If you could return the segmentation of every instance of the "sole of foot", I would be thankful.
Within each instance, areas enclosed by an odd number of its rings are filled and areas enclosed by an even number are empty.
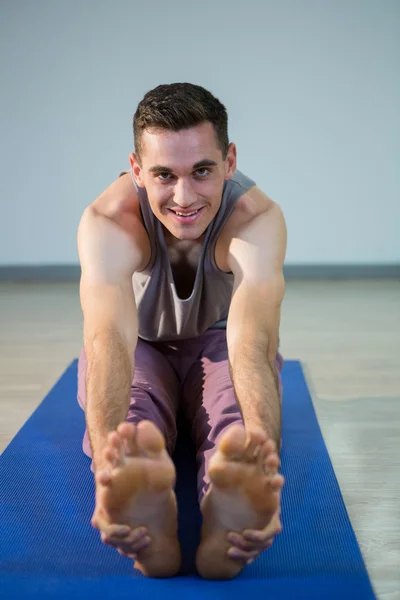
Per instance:
[[[264,530],[272,520],[276,521],[280,505],[280,493],[285,479],[278,473],[279,463],[275,442],[267,439],[266,434],[260,430],[246,432],[243,426],[233,425],[223,436],[211,461],[209,470],[211,485],[201,504],[203,517],[202,536],[196,559],[197,570],[202,577],[209,579],[232,579],[246,566],[246,561],[233,559],[227,553],[232,544],[227,540],[228,532],[242,534],[244,530]]]
[[[96,472],[96,505],[91,524],[101,532],[101,538],[104,543],[114,546],[120,553],[135,560],[135,568],[150,577],[171,577],[179,571],[181,559],[180,549],[177,534],[177,507],[174,489],[176,475],[174,465],[166,449],[163,436],[151,421],[142,421],[136,426],[129,423],[121,423],[115,431],[109,434],[103,454],[102,468]]]

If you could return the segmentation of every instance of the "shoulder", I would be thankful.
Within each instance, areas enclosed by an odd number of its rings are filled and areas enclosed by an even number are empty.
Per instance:
[[[140,210],[140,205],[137,191],[133,183],[130,173],[124,173],[102,192],[85,210],[82,216],[78,231],[78,235],[82,245],[86,243],[86,238],[96,236],[101,238],[109,237],[112,230],[116,234],[118,230],[128,236],[143,256],[143,262],[147,261],[150,250],[150,244],[147,233],[142,221]],[[101,243],[106,243],[105,239],[97,239]],[[107,220],[110,226],[103,226]]]
[[[146,243],[147,233],[142,220],[138,192],[134,184],[130,173],[122,172],[119,177],[115,180],[88,206],[85,212],[90,212],[96,215],[105,217],[112,221],[130,235],[138,238],[138,241]]]
[[[224,235],[230,235],[236,230],[258,216],[271,210],[276,204],[273,200],[266,195],[257,185],[255,181],[237,169],[231,179],[226,183],[227,187],[235,190],[237,199],[233,210],[224,228]]]
[[[258,228],[269,225],[276,229],[281,230],[285,229],[284,217],[280,206],[262,191],[257,185],[253,185],[250,189],[244,191],[238,199],[230,217],[222,230],[217,243],[216,250],[216,261],[219,268],[223,271],[230,272],[230,268],[228,264],[229,250],[232,240],[239,235],[245,234],[246,230],[252,230],[255,226]]]
[[[120,220],[130,215],[131,217],[136,216],[140,219],[140,207],[138,195],[135,185],[133,183],[130,173],[121,173],[121,175],[108,186],[95,200],[91,206],[95,211],[109,218]]]

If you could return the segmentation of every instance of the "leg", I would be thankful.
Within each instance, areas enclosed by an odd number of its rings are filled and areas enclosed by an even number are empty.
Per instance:
[[[192,426],[192,436],[195,444],[198,470],[198,496],[200,504],[210,484],[209,469],[210,460],[216,451],[220,440],[226,429],[235,424],[243,425],[241,414],[236,400],[229,369],[226,338],[225,330],[213,330],[205,333],[202,337],[204,341],[200,355],[186,375],[182,390],[183,400],[183,408],[188,419]]]
[[[280,526],[279,515],[275,516],[279,503],[279,492],[283,479],[277,474],[278,458],[275,453],[273,443],[267,439],[263,432],[253,432],[250,439],[246,438],[229,371],[228,355],[225,331],[214,331],[205,333],[205,343],[199,359],[194,363],[185,381],[184,390],[184,403],[186,411],[193,424],[193,433],[196,445],[199,470],[198,488],[203,516],[202,542],[197,555],[198,571],[206,578],[230,578],[238,574],[250,556],[240,550],[249,550],[251,545],[239,544],[239,554],[236,560],[229,554],[233,549],[227,538],[228,533],[233,531],[241,533],[245,530],[264,527],[273,522],[273,528],[277,532]],[[283,360],[277,356],[277,371],[279,374]]]
[[[175,414],[179,397],[179,385],[176,375],[163,355],[150,344],[139,339],[135,355],[135,375],[131,390],[131,400],[126,422],[119,425],[116,431],[110,433],[103,453],[108,467],[96,473],[96,506],[92,521],[93,526],[100,530],[103,541],[117,548],[119,552],[134,559],[136,568],[153,577],[175,575],[180,566],[180,551],[177,535],[177,512],[175,495],[173,489],[175,482],[175,468],[166,448],[172,453],[175,444],[176,434]],[[79,366],[78,400],[83,409],[85,405],[85,384],[86,359],[82,353]],[[84,441],[84,450],[91,457],[91,448],[86,434]]]

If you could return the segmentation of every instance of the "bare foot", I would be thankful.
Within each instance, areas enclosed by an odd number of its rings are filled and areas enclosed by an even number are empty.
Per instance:
[[[93,526],[100,530],[103,541],[117,548],[120,553],[135,559],[135,567],[150,577],[168,577],[176,574],[180,566],[180,550],[177,534],[177,508],[175,495],[173,489],[175,482],[175,467],[166,450],[162,435],[154,424],[148,421],[142,421],[136,426],[129,423],[121,423],[116,431],[109,434],[107,446],[104,451],[103,469],[96,471],[96,505],[92,520]]]
[[[236,538],[246,530],[268,530],[269,525],[279,521],[280,492],[284,482],[283,477],[278,474],[279,459],[275,451],[277,446],[260,430],[245,432],[244,426],[234,425],[222,437],[217,451],[211,461],[209,472],[211,481],[211,485],[201,504],[203,516],[202,537],[196,559],[197,569],[202,576],[208,579],[226,579],[235,577],[245,566],[247,559],[242,560],[232,557],[232,544],[228,540],[228,534],[236,531]]]

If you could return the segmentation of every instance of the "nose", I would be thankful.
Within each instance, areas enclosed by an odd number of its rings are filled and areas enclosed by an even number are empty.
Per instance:
[[[195,191],[192,186],[191,181],[185,178],[182,178],[176,183],[174,191],[174,202],[182,208],[188,208],[196,202],[197,197]]]

